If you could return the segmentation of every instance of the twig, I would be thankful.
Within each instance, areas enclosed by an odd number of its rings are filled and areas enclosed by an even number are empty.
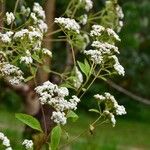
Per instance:
[[[145,98],[140,97],[133,93],[129,91],[118,85],[112,81],[110,80],[106,80],[105,82],[107,83],[112,87],[118,91],[128,96],[137,101],[147,105],[150,105],[150,100]]]

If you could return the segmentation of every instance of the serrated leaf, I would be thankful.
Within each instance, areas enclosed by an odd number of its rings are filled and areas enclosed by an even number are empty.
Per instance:
[[[59,145],[61,136],[61,131],[62,133],[61,128],[59,124],[58,126],[54,127],[51,132],[51,139],[50,146],[50,150],[57,150],[57,149]]]
[[[79,118],[77,114],[74,112],[70,110],[67,114],[66,118],[67,116],[67,118],[71,118],[73,122],[74,122]]]
[[[37,130],[41,132],[43,132],[40,124],[38,120],[32,116],[26,114],[18,113],[14,115],[16,116],[15,117],[19,120],[33,129]]]
[[[100,112],[96,109],[89,109],[90,112],[94,112],[99,114]]]

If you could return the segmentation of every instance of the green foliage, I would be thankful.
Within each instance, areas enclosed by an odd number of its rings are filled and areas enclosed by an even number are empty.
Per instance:
[[[68,118],[72,118],[70,119],[74,122],[77,121],[78,117],[79,118],[77,114],[74,112],[70,110],[67,114],[66,118],[67,117]]]
[[[62,133],[61,128],[59,124],[58,126],[54,127],[51,132],[51,136],[50,145],[50,150],[57,150],[59,145],[61,136],[61,131]]]
[[[77,61],[78,65],[83,73],[87,76],[85,77],[88,77],[90,72],[91,67],[90,66],[87,60],[85,58],[84,63],[78,61],[78,63]]]
[[[43,132],[40,125],[39,121],[35,118],[29,115],[20,113],[18,113],[14,116],[19,120],[33,129],[37,130],[41,132]]]

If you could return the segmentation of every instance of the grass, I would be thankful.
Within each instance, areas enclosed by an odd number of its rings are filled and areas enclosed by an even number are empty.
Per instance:
[[[117,119],[117,123],[116,127],[113,128],[112,126],[108,124],[102,125],[98,127],[94,131],[93,135],[92,135],[88,132],[81,136],[75,140],[71,144],[65,145],[63,144],[69,143],[70,139],[74,138],[75,137],[85,130],[90,122],[94,121],[94,117],[90,117],[83,113],[80,114],[80,119],[75,123],[71,123],[66,127],[64,127],[66,131],[68,131],[69,135],[69,139],[67,140],[68,135],[67,137],[63,131],[62,141],[64,142],[60,144],[62,150],[149,150],[150,148],[150,135],[149,124],[144,122],[140,122],[131,120],[127,120],[123,118],[121,119]],[[4,132],[10,139],[11,141],[12,147],[16,150],[22,150],[21,146],[17,146],[21,144],[22,140],[23,124],[16,120],[13,113],[2,111],[0,113],[0,131]]]

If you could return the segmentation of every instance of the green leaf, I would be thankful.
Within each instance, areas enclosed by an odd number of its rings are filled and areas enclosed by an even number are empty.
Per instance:
[[[71,118],[73,122],[74,122],[79,118],[77,114],[74,112],[70,110],[67,114],[66,118],[67,116],[67,118]]]
[[[32,58],[38,62],[38,63],[42,63],[42,61],[37,54],[33,54],[32,57]]]
[[[19,120],[33,129],[37,130],[41,132],[43,132],[40,125],[39,121],[35,118],[29,115],[20,113],[16,113],[18,114],[15,114],[15,117]]]
[[[84,61],[87,73],[88,72],[89,73],[91,69],[91,68],[86,58]]]
[[[51,132],[51,139],[50,146],[50,150],[57,150],[57,149],[59,145],[61,136],[61,131],[62,133],[61,128],[59,124],[58,126],[54,127]]]
[[[88,77],[89,71],[87,69],[85,64],[81,62],[77,61],[78,65],[83,73],[87,76],[85,77]]]
[[[100,112],[96,109],[89,109],[90,112],[94,112],[99,114]]]

